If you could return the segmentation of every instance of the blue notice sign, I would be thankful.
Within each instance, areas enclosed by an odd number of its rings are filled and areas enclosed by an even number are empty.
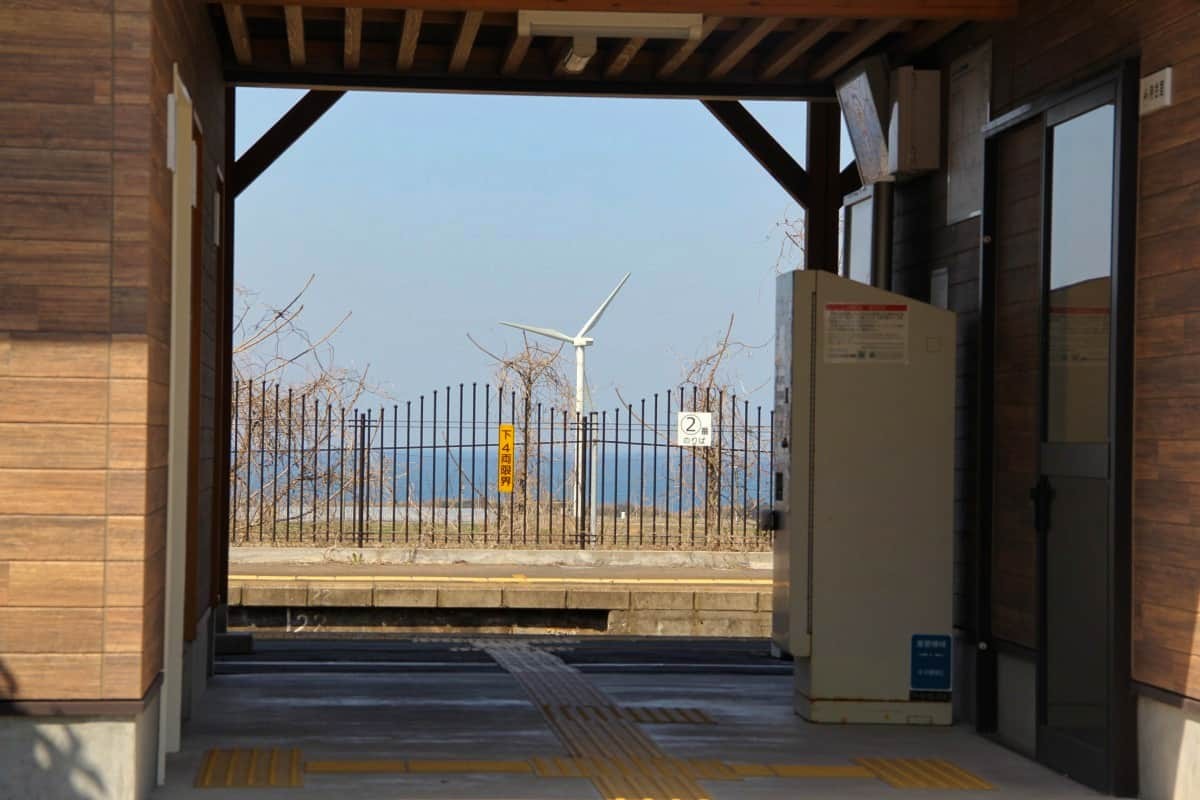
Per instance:
[[[915,692],[950,692],[952,681],[952,638],[947,635],[931,635],[917,634],[912,636],[911,647],[911,668],[910,689]]]

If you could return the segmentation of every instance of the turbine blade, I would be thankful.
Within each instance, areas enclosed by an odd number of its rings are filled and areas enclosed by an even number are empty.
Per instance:
[[[555,339],[561,340],[569,343],[573,343],[574,339],[568,335],[559,331],[553,329],[543,328],[516,323],[501,321],[500,324],[510,327]]]
[[[629,278],[632,273],[626,273],[616,287],[600,305],[581,329],[577,336],[582,337],[586,335],[598,322],[606,309]]]

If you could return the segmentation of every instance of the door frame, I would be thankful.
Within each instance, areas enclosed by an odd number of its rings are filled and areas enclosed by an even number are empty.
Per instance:
[[[994,506],[995,381],[996,309],[996,226],[999,135],[1035,120],[1046,129],[1062,110],[1110,88],[1115,105],[1113,226],[1110,349],[1112,361],[1109,386],[1110,549],[1108,590],[1110,643],[1108,662],[1109,721],[1107,746],[1109,759],[1103,789],[1121,797],[1137,795],[1137,734],[1136,699],[1132,685],[1132,537],[1135,266],[1136,238],[1138,101],[1139,70],[1137,59],[1130,59],[1066,90],[1042,96],[992,121],[982,130],[985,138],[983,218],[981,232],[979,296],[980,321],[977,429],[980,435],[977,457],[978,511],[975,563],[974,620],[977,633],[976,728],[984,733],[996,732],[998,713],[998,664],[991,622],[992,560],[992,514]],[[1044,718],[1045,648],[1044,560],[1039,542],[1038,584],[1037,713],[1038,728]],[[1042,180],[1042,252],[1039,287],[1045,284],[1047,242],[1044,220],[1049,211],[1048,181]],[[1043,156],[1050,139],[1044,135]]]

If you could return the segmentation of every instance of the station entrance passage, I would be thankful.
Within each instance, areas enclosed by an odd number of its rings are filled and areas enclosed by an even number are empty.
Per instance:
[[[886,798],[939,788],[946,797],[1085,798],[1094,793],[960,727],[820,726],[806,723],[791,712],[791,667],[770,658],[765,641],[723,639],[614,639],[594,637],[424,637],[383,641],[260,642],[256,655],[221,659],[203,710],[189,725],[182,752],[171,758],[163,797],[251,797],[287,791],[288,797],[439,798],[470,800],[676,799]]]
[[[885,797],[908,790],[942,790],[988,797],[1087,797],[1092,793],[963,727],[813,725],[793,714],[796,688],[790,663],[772,660],[766,640],[431,637],[338,643],[262,643],[254,659],[220,658],[203,704],[191,718],[180,752],[169,759],[166,796],[238,796],[278,787],[300,796],[488,798],[578,797],[632,800],[805,797]],[[597,60],[595,36],[525,28],[516,9],[386,9],[386,15],[325,2],[314,8],[212,4],[213,23],[229,43],[225,64],[227,124],[231,129],[237,84],[304,87],[310,92],[242,157],[234,160],[232,136],[226,137],[231,190],[224,198],[226,278],[232,278],[233,200],[350,88],[696,98],[701,101],[806,211],[806,265],[836,271],[839,247],[838,211],[844,196],[860,188],[858,169],[839,170],[839,108],[833,101],[832,78],[870,51],[905,61],[951,33],[962,20],[895,19],[881,3],[866,20],[704,16],[683,41],[625,29],[600,37],[619,40]],[[737,101],[750,98],[809,101],[806,170],[784,151]]]

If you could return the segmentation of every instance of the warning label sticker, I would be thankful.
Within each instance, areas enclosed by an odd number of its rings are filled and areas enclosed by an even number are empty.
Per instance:
[[[873,363],[908,364],[908,304],[842,304],[826,304],[824,319],[824,349],[826,363]]]

